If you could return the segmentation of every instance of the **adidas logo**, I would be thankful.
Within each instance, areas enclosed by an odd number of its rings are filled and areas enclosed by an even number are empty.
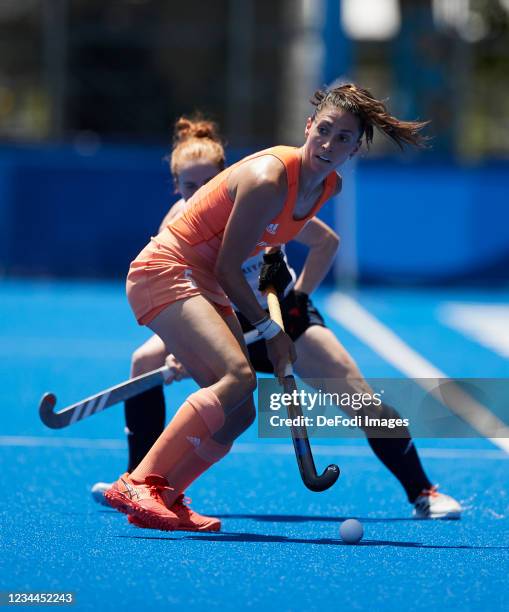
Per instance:
[[[266,231],[271,234],[274,235],[275,235],[279,224],[277,223],[273,224],[269,224],[266,228]]]
[[[185,438],[195,447],[193,448],[197,448],[200,446],[201,442],[200,438],[196,437],[188,436]]]
[[[260,241],[262,242],[258,242],[256,246],[259,247],[260,247],[268,246],[268,243],[264,241]]]

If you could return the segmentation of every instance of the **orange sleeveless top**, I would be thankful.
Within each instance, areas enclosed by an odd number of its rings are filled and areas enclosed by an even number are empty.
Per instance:
[[[193,195],[185,212],[179,217],[168,224],[166,229],[178,239],[178,244],[192,247],[195,254],[206,260],[209,264],[216,261],[225,228],[234,204],[228,193],[227,182],[230,173],[241,164],[264,155],[272,155],[281,161],[286,168],[288,191],[282,210],[267,226],[251,256],[268,246],[277,246],[287,243],[295,237],[310,218],[316,215],[327,199],[329,199],[336,189],[338,176],[334,170],[325,179],[322,193],[309,212],[304,218],[294,220],[293,213],[298,195],[300,163],[300,156],[297,148],[285,146],[277,146],[256,153],[241,160],[223,171],[211,180]],[[159,242],[164,243],[163,233],[155,239]]]

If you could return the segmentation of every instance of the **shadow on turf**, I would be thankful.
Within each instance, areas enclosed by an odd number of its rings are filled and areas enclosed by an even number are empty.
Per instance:
[[[179,537],[161,536],[125,535],[119,535],[120,538],[168,541],[193,540],[214,542],[251,543],[256,542],[267,543],[310,544],[344,546],[353,546],[338,539],[329,538],[315,539],[293,538],[282,536],[245,533],[223,533],[218,535],[208,534],[192,535]],[[434,549],[441,550],[445,549],[456,550],[509,550],[509,547],[477,546],[457,545],[430,545],[413,542],[390,541],[378,540],[366,540],[359,543],[355,546],[362,547],[366,547],[387,546],[420,549]]]
[[[247,514],[215,514],[216,518],[227,519],[245,519],[262,522],[289,523],[323,522],[340,523],[354,516],[343,517],[339,516],[320,516],[298,515],[269,515]],[[415,522],[422,521],[427,521],[427,519],[420,519],[412,516],[404,517],[387,518],[381,517],[361,517],[355,516],[355,518],[363,523]],[[107,514],[119,514],[118,511],[111,509],[103,509],[96,512]],[[64,514],[84,514],[75,512],[73,513],[61,513]]]
[[[247,519],[262,522],[300,523],[311,522],[321,522],[340,523],[352,517],[328,516],[285,515],[269,515],[247,514],[215,514],[216,518],[227,519]],[[355,516],[355,518],[364,523],[410,522],[415,522],[421,520],[414,517],[380,518],[372,517],[361,517]],[[118,514],[117,510],[109,509],[103,509],[96,512],[107,514]],[[82,513],[64,513],[62,514],[83,514]]]
[[[224,519],[247,519],[262,522],[284,522],[293,523],[316,522],[328,522],[339,523],[353,517],[327,516],[286,515],[270,515],[248,514],[215,514],[216,517]],[[392,522],[417,521],[412,517],[389,518],[363,517],[354,516],[360,521],[366,523],[379,523]]]

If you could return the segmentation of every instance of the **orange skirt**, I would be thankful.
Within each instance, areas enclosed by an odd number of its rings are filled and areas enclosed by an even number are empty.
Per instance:
[[[168,306],[177,301],[200,295],[208,299],[223,317],[234,313],[231,303],[216,279],[210,265],[200,260],[192,253],[187,256],[182,252],[193,248],[189,245],[183,246],[173,234],[170,240],[165,240],[164,244],[153,238],[149,244],[143,249],[135,260],[131,263],[126,283],[126,289],[128,300],[139,324],[147,325]]]

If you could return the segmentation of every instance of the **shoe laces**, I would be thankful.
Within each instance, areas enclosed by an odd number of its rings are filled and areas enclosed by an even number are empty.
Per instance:
[[[149,493],[152,497],[159,501],[163,500],[162,494],[167,491],[168,492],[173,492],[174,490],[167,482],[163,477],[158,476],[156,481],[156,475],[153,476],[151,474],[146,480],[146,486],[148,487]]]
[[[162,499],[162,494],[166,491],[170,492],[174,491],[174,489],[168,486],[162,485],[149,485],[148,487],[150,495],[155,498],[159,501]]]

